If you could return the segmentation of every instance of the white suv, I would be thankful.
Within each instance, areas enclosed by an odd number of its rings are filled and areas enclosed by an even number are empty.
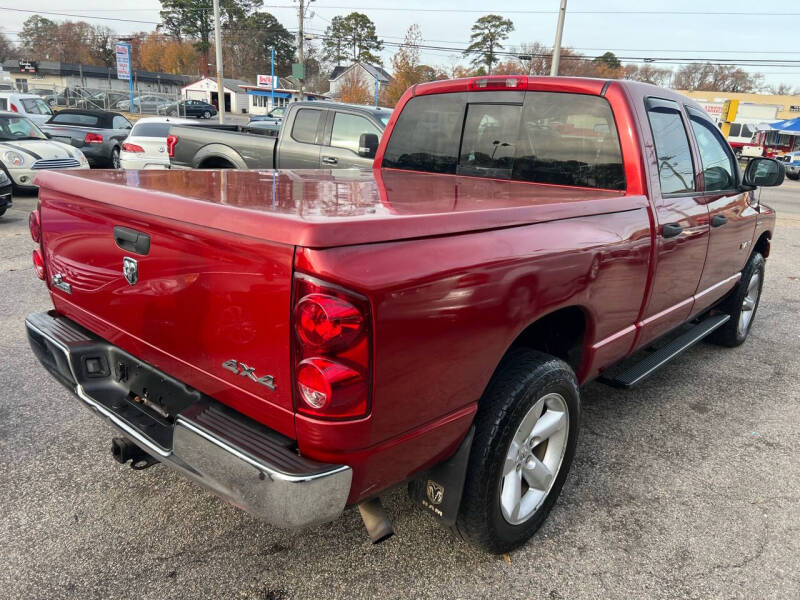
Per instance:
[[[29,118],[38,125],[42,125],[47,122],[53,113],[50,107],[39,95],[20,93],[12,91],[0,91],[0,111],[8,111],[21,114]]]

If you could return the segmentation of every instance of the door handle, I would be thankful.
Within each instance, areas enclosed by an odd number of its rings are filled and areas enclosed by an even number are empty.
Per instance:
[[[726,216],[718,214],[713,217],[711,221],[711,227],[718,227],[724,225],[728,222],[728,218]]]
[[[137,254],[144,255],[148,254],[150,247],[150,237],[146,234],[126,227],[116,226],[113,231],[116,244],[120,248]]]
[[[682,233],[683,229],[681,225],[677,223],[668,223],[663,225],[662,230],[662,234],[664,238],[669,238],[677,236]]]
[[[322,162],[326,164],[336,165],[338,162],[337,158],[328,156],[323,156],[322,158]]]

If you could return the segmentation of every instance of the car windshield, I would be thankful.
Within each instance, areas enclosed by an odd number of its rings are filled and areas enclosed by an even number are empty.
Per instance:
[[[53,115],[51,108],[42,99],[37,97],[38,98],[25,98],[21,99],[22,104],[28,114]]]
[[[0,116],[0,141],[15,141],[29,139],[47,139],[44,133],[29,118],[18,116]]]

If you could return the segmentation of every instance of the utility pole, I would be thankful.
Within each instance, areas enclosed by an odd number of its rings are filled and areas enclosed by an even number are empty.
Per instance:
[[[215,47],[217,75],[218,115],[220,124],[224,124],[225,96],[223,82],[223,63],[222,58],[221,35],[220,15],[219,0],[213,0],[214,23],[215,29]]]
[[[558,76],[561,49],[561,45],[566,9],[567,0],[561,0],[556,36],[553,51],[550,76]]]
[[[304,0],[299,0],[298,21],[298,60],[300,67],[302,77],[299,78],[299,100],[303,102],[304,96],[304,86],[303,82],[305,77],[304,66],[304,15],[305,11]]]

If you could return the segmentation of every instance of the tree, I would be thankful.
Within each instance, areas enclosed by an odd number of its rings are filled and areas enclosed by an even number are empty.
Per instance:
[[[423,73],[420,68],[420,47],[422,40],[422,36],[419,26],[415,24],[410,26],[406,33],[404,41],[392,58],[391,61],[394,79],[389,84],[385,90],[383,96],[382,103],[388,106],[394,106],[408,88],[422,81]]]
[[[14,46],[2,32],[0,32],[0,61],[4,61],[10,58],[16,54]]]
[[[673,87],[682,90],[693,90],[727,92],[752,92],[757,91],[763,87],[763,75],[759,73],[749,73],[738,67],[731,65],[726,65],[707,63],[693,63],[682,66],[675,74]]]
[[[354,62],[374,63],[381,64],[380,57],[376,53],[383,49],[383,44],[377,37],[374,23],[363,13],[353,12],[344,17],[334,17],[325,32],[325,50],[324,55],[327,60],[337,65],[349,58]]]
[[[798,91],[794,90],[791,85],[784,83],[778,83],[780,84],[768,86],[767,91],[772,94],[777,95],[794,95],[798,93]]]
[[[355,68],[345,76],[340,91],[341,96],[340,101],[344,103],[361,104],[368,104],[372,99],[372,95],[368,87],[360,78],[356,72]]]
[[[230,56],[229,61],[232,68],[232,72],[247,78],[254,78],[257,73],[269,73],[270,67],[270,52],[273,47],[275,51],[275,68],[276,74],[289,72],[295,51],[294,37],[272,14],[261,12],[255,12],[238,21],[237,27],[225,41]]]
[[[93,63],[110,67],[114,66],[116,60],[114,39],[116,34],[113,30],[106,26],[94,26],[92,30],[92,35],[90,53]]]
[[[649,64],[645,64],[641,66],[633,65],[624,65],[621,76],[626,79],[648,83],[660,86],[668,86],[674,73],[669,69],[655,67]]]
[[[605,65],[608,69],[615,70],[621,69],[622,65],[620,61],[613,52],[608,51],[592,60],[595,64]]]
[[[202,56],[202,71],[206,74],[214,22],[212,3],[208,2],[197,2],[193,0],[161,0],[162,8],[160,12],[161,19],[169,31],[176,32],[191,37],[195,40],[194,45],[196,49]]]
[[[42,60],[52,60],[57,58],[58,25],[53,21],[38,15],[34,15],[25,20],[19,35],[20,50],[24,55]]]
[[[504,49],[502,43],[514,29],[513,22],[509,19],[503,19],[500,15],[490,14],[478,19],[472,27],[472,33],[470,37],[471,43],[464,52],[465,56],[473,55],[472,64],[477,68],[484,64],[488,73],[492,73],[492,67],[498,61],[497,51]]]

